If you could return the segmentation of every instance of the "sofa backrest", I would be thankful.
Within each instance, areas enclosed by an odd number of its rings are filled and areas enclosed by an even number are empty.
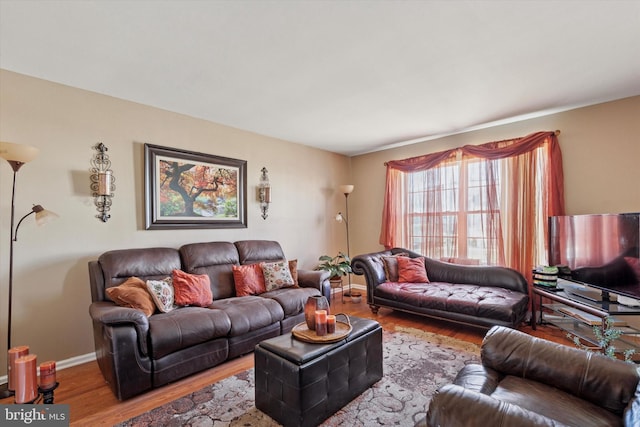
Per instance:
[[[235,296],[235,286],[233,276],[232,266],[240,263],[237,249],[232,242],[207,242],[203,243],[196,243],[183,245],[179,250],[183,265],[182,270],[191,274],[207,274],[210,278],[212,294],[214,300],[227,298]]]
[[[238,251],[239,259],[240,264],[253,264],[261,262],[272,262],[284,260],[286,259],[283,251],[278,241],[256,240],[235,241],[235,245]]]
[[[92,290],[92,297],[94,301],[105,299],[104,290],[120,284],[130,277],[135,276],[143,280],[161,280],[172,275],[173,270],[181,268],[180,256],[177,250],[172,248],[145,248],[143,249],[130,249],[109,251],[101,254],[96,263],[102,272],[102,278],[99,273],[90,275]]]

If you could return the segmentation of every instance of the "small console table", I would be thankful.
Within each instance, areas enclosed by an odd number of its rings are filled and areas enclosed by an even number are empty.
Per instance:
[[[615,326],[622,334],[615,344],[616,350],[622,352],[628,349],[635,349],[637,354],[640,355],[640,330],[627,324],[626,320],[640,316],[640,307],[629,307],[609,300],[607,294],[600,302],[568,293],[560,289],[533,285],[533,294],[531,323],[532,329],[536,330],[536,325],[544,320],[548,323],[558,327],[598,348],[598,342],[593,331],[594,326],[603,325],[606,318],[610,317],[621,324]],[[551,314],[543,315],[543,309],[549,310]],[[543,300],[552,301],[544,304]]]

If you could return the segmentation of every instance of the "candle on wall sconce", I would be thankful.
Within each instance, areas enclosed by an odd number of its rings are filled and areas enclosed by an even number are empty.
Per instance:
[[[111,162],[106,152],[109,149],[102,143],[98,143],[93,148],[97,151],[91,161],[92,166],[90,175],[91,183],[90,187],[93,192],[94,203],[99,214],[95,216],[105,223],[110,217],[109,213],[112,203],[112,199],[115,188],[115,178],[111,169]]]
[[[262,213],[262,218],[266,219],[268,215],[267,213],[269,206],[271,202],[271,189],[268,175],[268,171],[265,166],[261,170],[262,173],[258,187],[258,199]]]
[[[16,381],[15,396],[15,404],[21,404],[30,403],[34,401],[38,395],[37,374],[36,364],[37,360],[37,356],[32,354],[18,358],[15,362],[15,377]]]
[[[108,170],[103,172],[98,173],[98,196],[111,196],[111,191],[112,171]]]

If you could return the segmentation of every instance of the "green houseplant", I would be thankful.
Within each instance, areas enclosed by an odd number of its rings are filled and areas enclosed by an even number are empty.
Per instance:
[[[351,260],[349,256],[343,252],[339,252],[336,256],[322,255],[319,259],[321,262],[316,269],[328,271],[330,274],[330,282],[332,282],[332,287],[342,287],[342,278],[348,274],[352,273],[351,264]],[[351,291],[351,284],[349,280],[349,292],[342,295],[351,297],[353,302],[359,302],[361,298],[361,293]]]
[[[352,272],[351,267],[351,261],[348,255],[344,254],[343,252],[339,252],[336,256],[323,255],[319,257],[320,264],[318,265],[318,269],[328,271],[330,274],[330,279],[336,279],[341,278],[346,275]]]

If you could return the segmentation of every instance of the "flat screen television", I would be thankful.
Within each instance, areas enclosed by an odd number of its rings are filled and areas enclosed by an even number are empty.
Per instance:
[[[549,265],[567,266],[571,273],[566,279],[601,290],[603,299],[608,299],[609,292],[635,299],[640,301],[640,213],[617,214],[554,216],[549,218]]]

